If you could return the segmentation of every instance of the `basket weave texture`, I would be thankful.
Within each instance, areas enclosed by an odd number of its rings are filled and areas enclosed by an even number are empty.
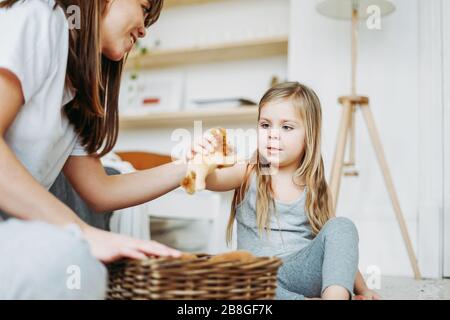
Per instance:
[[[149,258],[145,260],[123,260],[109,265],[109,286],[107,299],[114,300],[182,300],[186,299],[193,300],[269,300],[275,298],[278,269],[282,263],[279,258],[271,257],[254,257],[250,259],[230,260],[229,257],[224,259],[220,256],[201,254],[185,258]]]

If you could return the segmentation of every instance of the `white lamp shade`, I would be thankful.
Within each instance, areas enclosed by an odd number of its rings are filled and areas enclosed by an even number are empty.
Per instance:
[[[359,19],[366,19],[370,15],[374,13],[372,12],[367,13],[368,6],[375,6],[379,8],[381,16],[387,15],[395,11],[395,5],[389,1],[385,0],[324,0],[317,3],[316,9],[319,13],[330,18],[346,20],[352,18],[352,12],[354,7],[358,8],[358,15]]]

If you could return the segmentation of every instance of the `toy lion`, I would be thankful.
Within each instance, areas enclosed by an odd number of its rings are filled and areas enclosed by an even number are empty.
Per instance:
[[[185,189],[187,193],[192,194],[196,192],[204,190],[206,187],[206,177],[216,169],[233,166],[236,162],[235,156],[230,154],[227,145],[227,137],[226,130],[221,128],[211,129],[211,133],[221,141],[221,148],[212,154],[210,155],[196,154],[193,159],[188,162],[188,169],[185,177],[181,182],[181,186]]]

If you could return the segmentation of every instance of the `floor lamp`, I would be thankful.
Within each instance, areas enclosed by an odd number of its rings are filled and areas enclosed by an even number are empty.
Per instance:
[[[358,37],[358,33],[359,19],[364,19],[368,17],[367,9],[372,6],[381,17],[391,13],[395,10],[395,6],[390,2],[386,0],[324,0],[319,2],[316,8],[319,13],[330,18],[344,20],[351,20],[351,35],[352,39],[351,52],[351,95],[339,97],[338,101],[342,108],[342,114],[332,168],[330,183],[330,187],[334,201],[334,208],[337,208],[337,201],[339,194],[339,189],[344,167],[355,167],[355,113],[358,108],[361,109],[374,148],[395,213],[407,251],[412,268],[416,279],[420,279],[421,275],[401,208],[398,199],[387,163],[381,142],[369,104],[369,97],[358,95],[356,88],[356,81]],[[345,153],[348,142],[349,145],[348,161],[344,161]],[[354,170],[345,174],[346,175],[358,176],[358,172]]]

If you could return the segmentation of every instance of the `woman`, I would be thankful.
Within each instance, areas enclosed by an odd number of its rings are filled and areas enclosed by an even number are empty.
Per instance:
[[[144,37],[148,27],[158,20],[163,0],[5,0],[0,2],[0,118],[0,209],[13,219],[0,223],[0,298],[103,298],[105,290],[106,272],[100,261],[107,263],[123,257],[139,259],[149,255],[179,256],[179,252],[157,243],[138,240],[96,229],[83,222],[65,205],[47,191],[62,170],[81,197],[97,212],[110,211],[145,203],[176,188],[186,171],[186,165],[180,161],[149,170],[121,176],[107,176],[98,158],[112,150],[117,138],[118,126],[118,98],[123,62],[138,38]],[[74,278],[80,270],[81,285],[69,285]],[[68,18],[78,20],[78,28],[69,27]],[[41,222],[22,222],[30,220]]]

